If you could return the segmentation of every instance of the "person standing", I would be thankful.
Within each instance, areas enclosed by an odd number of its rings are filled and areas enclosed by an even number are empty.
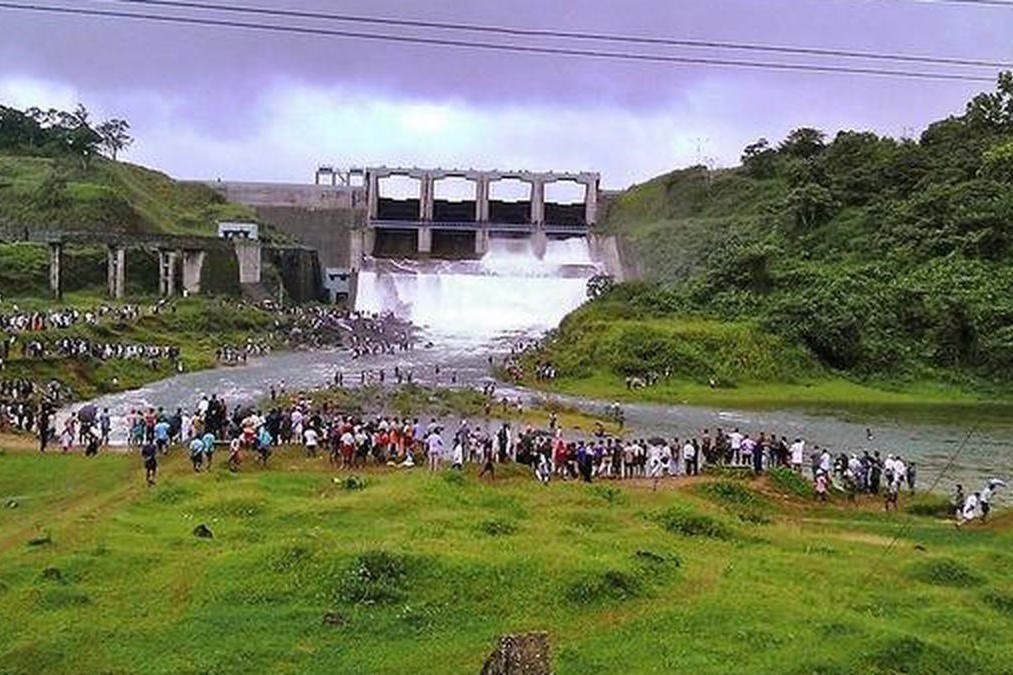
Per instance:
[[[427,453],[427,462],[429,470],[434,472],[438,471],[444,447],[442,438],[439,432],[438,427],[434,427],[426,439]]]
[[[199,436],[194,436],[188,445],[189,449],[191,461],[195,472],[200,472],[203,464],[203,458],[205,449],[203,440]]]
[[[696,475],[697,471],[696,460],[696,449],[690,439],[688,437],[682,447],[682,454],[684,462],[685,471],[684,472],[686,476],[691,476]]]
[[[155,485],[156,476],[158,467],[158,450],[153,442],[147,441],[142,445],[141,454],[143,464],[145,471],[145,476],[146,482],[149,487]]]
[[[111,428],[111,416],[108,408],[106,406],[103,410],[98,419],[100,431],[100,442],[103,447],[109,444],[109,440]]]

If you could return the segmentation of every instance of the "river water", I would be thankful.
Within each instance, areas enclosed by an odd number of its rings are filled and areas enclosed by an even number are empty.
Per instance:
[[[595,271],[585,248],[568,241],[552,244],[544,260],[535,260],[515,243],[496,248],[477,269],[459,269],[441,264],[427,268],[407,264],[365,275],[360,291],[360,309],[395,310],[423,327],[423,341],[433,345],[391,355],[372,355],[355,359],[342,350],[281,353],[249,361],[245,366],[182,374],[132,391],[105,396],[89,403],[109,408],[114,420],[113,442],[123,442],[126,430],[122,420],[132,408],[192,409],[202,394],[217,394],[231,405],[265,400],[272,385],[294,391],[328,386],[340,370],[348,387],[360,384],[361,373],[384,370],[391,384],[394,366],[413,373],[416,384],[442,386],[480,386],[490,378],[489,357],[501,359],[514,343],[553,327],[565,314],[583,302],[586,277]],[[973,490],[990,477],[1013,476],[1013,428],[991,428],[971,431],[967,427],[880,421],[861,424],[836,417],[789,411],[743,411],[660,404],[624,404],[627,426],[641,436],[685,437],[706,428],[738,428],[753,435],[763,432],[806,438],[810,445],[828,446],[836,453],[874,449],[916,461],[920,486],[937,483],[936,490],[949,490],[956,481]],[[608,402],[556,395],[559,400],[593,413],[601,412]],[[542,394],[500,383],[498,394],[535,400]],[[868,440],[866,428],[871,426],[873,438]],[[578,436],[587,430],[568,430]]]

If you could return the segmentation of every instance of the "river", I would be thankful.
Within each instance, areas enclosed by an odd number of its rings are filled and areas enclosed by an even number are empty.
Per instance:
[[[510,345],[555,326],[564,315],[583,301],[586,277],[594,272],[586,245],[573,241],[552,243],[544,259],[535,259],[525,245],[512,242],[495,244],[489,255],[477,264],[392,265],[365,275],[360,288],[360,309],[395,310],[424,327],[422,342],[432,345],[392,355],[372,355],[356,359],[344,351],[299,351],[252,359],[245,365],[178,375],[133,391],[105,396],[90,402],[111,412],[114,419],[113,442],[124,442],[126,429],[123,420],[132,408],[192,409],[202,395],[218,394],[231,405],[264,401],[272,386],[294,391],[328,386],[340,370],[346,386],[358,386],[362,372],[384,370],[391,385],[394,367],[413,373],[416,384],[439,386],[480,386],[490,379],[489,359],[508,354]],[[866,426],[837,417],[790,411],[742,411],[678,405],[628,404],[623,406],[628,426],[641,436],[685,437],[707,428],[739,429],[749,434],[764,432],[807,439],[809,446],[828,446],[835,453],[874,449],[916,462],[920,485],[945,491],[958,482],[972,490],[992,476],[1013,476],[1013,428],[969,429],[964,427],[876,420],[869,441]],[[557,395],[560,400],[595,414],[605,409],[606,402]],[[534,399],[542,395],[501,383],[497,393]]]

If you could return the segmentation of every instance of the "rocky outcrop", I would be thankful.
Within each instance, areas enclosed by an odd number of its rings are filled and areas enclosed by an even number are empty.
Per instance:
[[[482,670],[482,675],[549,675],[551,671],[550,664],[551,660],[548,636],[544,631],[518,635],[502,635],[497,647],[488,658]]]

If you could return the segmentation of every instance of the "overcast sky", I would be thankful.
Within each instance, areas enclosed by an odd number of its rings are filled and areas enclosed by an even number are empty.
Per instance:
[[[572,57],[495,53],[444,47],[405,45],[332,37],[313,37],[102,18],[57,16],[0,9],[0,104],[70,108],[80,100],[98,115],[128,118],[138,141],[125,157],[184,178],[308,181],[318,164],[451,166],[601,171],[605,187],[621,188],[671,169],[703,161],[726,167],[737,162],[742,146],[761,136],[779,140],[789,129],[807,124],[827,130],[868,129],[895,136],[914,134],[934,119],[961,112],[966,101],[989,84],[617,62]],[[1013,9],[910,0],[623,0],[544,1],[218,0],[221,4],[312,9],[353,14],[532,27],[1013,61]],[[600,45],[604,49],[789,62],[793,57],[707,50]],[[175,10],[138,8],[108,0],[38,0],[38,4],[180,14]],[[854,62],[850,64],[941,71],[945,67]],[[350,29],[419,35],[419,30],[359,26]],[[293,25],[324,26],[320,21],[289,21]],[[425,36],[470,37],[427,30]],[[594,45],[555,41],[552,45],[586,47]],[[993,77],[995,72],[980,68],[973,73]]]

